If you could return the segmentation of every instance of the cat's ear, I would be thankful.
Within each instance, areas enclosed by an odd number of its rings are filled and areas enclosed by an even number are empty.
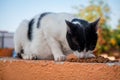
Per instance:
[[[65,20],[66,23],[68,27],[67,26],[67,30],[69,33],[73,33],[71,32],[75,30],[75,26],[72,22]]]
[[[90,24],[92,29],[96,31],[97,33],[98,28],[98,24],[100,20],[100,18],[98,18],[98,19],[91,23]]]

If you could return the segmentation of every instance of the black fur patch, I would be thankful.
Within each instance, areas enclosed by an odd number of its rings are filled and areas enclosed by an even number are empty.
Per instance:
[[[32,40],[32,30],[33,32],[32,28],[33,30],[34,19],[33,19],[29,22],[28,27],[28,35],[27,35],[29,40]]]
[[[67,31],[66,37],[69,45],[72,50],[76,51],[76,50],[80,52],[86,49],[87,51],[90,50],[94,50],[95,47],[97,42],[98,37],[97,36],[96,30],[95,30],[97,26],[97,24],[93,25],[95,23],[98,23],[98,21],[96,22],[96,21],[92,23],[88,23],[90,22],[84,20],[78,19],[77,20],[76,18],[71,21],[72,22],[66,21],[66,23],[70,30]],[[76,22],[77,22],[81,24],[82,25],[74,24],[74,22]]]
[[[50,12],[44,12],[46,13],[42,13],[38,19],[37,26],[37,28],[39,28],[41,20],[42,20],[42,18],[48,14],[50,14]]]
[[[22,48],[20,52],[21,53],[17,53],[17,58],[23,59],[22,58],[21,54],[24,54],[24,50]]]
[[[72,39],[72,33],[71,35],[68,31],[66,37],[68,42],[71,49],[75,51],[80,49],[79,44],[73,42],[75,41]]]
[[[23,59],[22,58],[22,57],[20,53],[17,53],[17,58]]]

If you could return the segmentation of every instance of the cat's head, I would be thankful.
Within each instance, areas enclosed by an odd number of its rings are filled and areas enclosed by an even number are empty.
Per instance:
[[[97,26],[100,19],[100,18],[95,21],[91,23],[89,23],[89,22],[85,20],[77,19],[76,18],[71,21],[72,22],[65,20],[67,21],[65,21],[68,27],[67,32],[66,38],[67,38],[68,43],[70,47],[73,51],[83,52],[92,51],[95,49],[98,37],[97,32]]]

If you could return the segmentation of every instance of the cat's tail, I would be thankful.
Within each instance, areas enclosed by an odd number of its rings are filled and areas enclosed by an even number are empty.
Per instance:
[[[27,20],[23,20],[18,27],[14,35],[14,42],[15,52],[17,53],[18,57],[22,58],[21,55],[23,52],[24,54],[24,48],[26,45],[28,40],[27,37],[28,25],[29,21]]]

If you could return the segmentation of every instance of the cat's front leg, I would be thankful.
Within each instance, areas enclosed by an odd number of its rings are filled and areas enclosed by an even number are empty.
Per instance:
[[[53,38],[49,38],[49,40],[47,41],[52,51],[53,57],[54,55],[54,60],[57,61],[65,61],[66,57],[63,53],[61,49],[60,43],[56,40]]]

